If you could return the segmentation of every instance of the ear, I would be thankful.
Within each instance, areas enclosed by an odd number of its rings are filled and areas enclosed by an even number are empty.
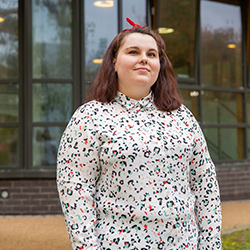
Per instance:
[[[115,72],[117,71],[116,66],[116,58],[113,58],[113,61]]]

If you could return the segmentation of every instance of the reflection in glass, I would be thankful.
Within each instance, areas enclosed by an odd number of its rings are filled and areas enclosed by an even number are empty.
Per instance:
[[[172,0],[160,0],[159,11],[159,32],[164,40],[166,44],[167,49],[167,53],[170,59],[173,64],[175,72],[178,77],[189,78],[194,78],[194,56],[195,34],[195,30],[196,6],[197,0],[184,0],[180,1]]]
[[[206,91],[204,92],[203,101],[203,121],[206,123],[220,124],[224,123],[229,124],[238,124],[243,122],[243,111],[242,94],[229,92],[218,92]]]
[[[64,128],[60,127],[34,127],[33,130],[33,166],[37,167],[38,166],[45,166],[56,165],[56,159],[57,151],[60,139],[62,134],[64,130]]]
[[[33,44],[32,48],[33,62],[33,78],[72,78],[72,15],[71,0],[66,1],[54,0],[49,1],[41,0],[32,0],[32,11],[33,17],[32,21],[33,29]]]
[[[94,5],[95,0],[84,1],[85,5],[84,7],[85,29],[85,82],[87,89],[93,81],[100,67],[102,60],[104,54],[106,50],[110,43],[117,34],[118,30],[118,21],[117,4],[117,0],[114,0],[114,4],[113,7],[102,8]]]
[[[6,128],[4,127],[0,127],[0,139],[1,137],[0,144],[0,167],[17,167],[19,162],[18,157],[18,151],[19,145],[18,140],[19,132],[18,128],[10,127]]]
[[[240,129],[234,128],[204,128],[203,130],[206,137],[207,142],[209,151],[213,160],[232,160],[243,159],[244,155],[244,150],[243,129],[239,128]]]
[[[19,85],[18,84],[14,84],[11,83],[7,84],[0,84],[0,122],[17,122],[18,120],[18,106],[19,102],[18,93],[18,89]]]
[[[0,1],[0,16],[1,20],[0,25],[0,59],[1,57],[0,64],[0,79],[18,78],[19,73],[18,72],[18,56],[19,52],[18,39],[19,39],[18,34],[18,0],[10,0],[6,1]]]
[[[127,17],[134,21],[136,23],[140,25],[145,26],[147,25],[146,20],[146,0],[124,0],[126,1],[122,1],[122,29],[130,29],[131,27],[131,26],[126,20]]]
[[[184,105],[192,112],[196,119],[198,119],[198,103],[199,91],[195,90],[189,90],[181,89],[180,91],[183,99],[184,101]]]
[[[202,84],[209,86],[232,87],[238,87],[242,86],[242,73],[241,69],[242,65],[242,37],[241,14],[240,6],[212,1],[203,1],[201,3],[201,31],[202,63],[201,74]]]
[[[46,84],[37,83],[33,85],[33,122],[65,122],[69,120],[72,113],[72,84],[66,84],[53,83]]]

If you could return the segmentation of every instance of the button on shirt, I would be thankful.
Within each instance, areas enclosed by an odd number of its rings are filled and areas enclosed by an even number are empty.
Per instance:
[[[104,250],[131,249],[193,249],[221,249],[220,233],[221,223],[221,211],[218,182],[216,178],[215,167],[210,157],[204,137],[198,123],[188,109],[183,105],[177,110],[170,112],[159,111],[154,104],[152,93],[138,101],[130,98],[119,92],[116,97],[111,103],[102,103],[94,100],[87,103],[78,108],[72,117],[62,137],[58,152],[57,182],[61,204],[73,249],[100,249]],[[196,223],[195,214],[198,220]]]

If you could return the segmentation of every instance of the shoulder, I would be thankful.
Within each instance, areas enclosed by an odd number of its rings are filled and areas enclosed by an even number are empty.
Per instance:
[[[196,121],[196,119],[193,114],[186,106],[182,104],[179,108],[171,112],[175,115],[179,117],[182,117],[184,119],[188,119],[194,121]]]
[[[199,122],[198,122],[193,114],[185,105],[181,105],[181,107],[172,112],[175,118],[181,126],[181,123],[186,130],[187,128],[190,132],[193,131],[193,132],[199,130],[200,128]]]
[[[102,114],[100,113],[105,109],[110,109],[109,104],[110,103],[104,103],[94,100],[87,102],[78,107],[75,112],[74,115],[79,115],[83,116],[87,115],[88,116],[93,117],[98,114]]]
[[[85,121],[90,122],[94,122],[101,119],[106,115],[106,116],[113,112],[114,110],[114,105],[111,103],[103,103],[95,100],[91,100],[91,101],[85,103],[78,107],[73,114],[70,120],[71,123],[77,122],[77,123]]]
[[[83,121],[87,123],[88,122],[91,120],[91,116],[92,117],[94,112],[92,111],[96,108],[96,104],[95,101],[91,101],[86,103],[85,103],[78,107],[74,112],[69,121],[68,126],[71,126],[75,124],[75,125],[83,122]]]

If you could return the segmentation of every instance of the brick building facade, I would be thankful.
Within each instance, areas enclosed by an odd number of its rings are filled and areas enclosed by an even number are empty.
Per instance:
[[[37,215],[58,214],[62,214],[61,209],[55,179],[6,179],[0,181],[0,190],[9,190],[9,198],[5,199],[0,199],[0,215]],[[235,170],[221,170],[217,172],[217,175],[220,187],[221,197],[221,201],[226,201],[250,199],[250,168]]]
[[[12,215],[61,214],[55,178],[56,166],[56,152],[61,135],[73,112],[82,102],[99,69],[105,50],[117,33],[124,29],[130,28],[125,19],[127,17],[142,25],[148,25],[159,32],[166,44],[168,56],[173,64],[178,81],[180,91],[185,100],[185,104],[193,113],[201,125],[207,140],[209,151],[216,166],[222,201],[250,199],[250,48],[250,0],[115,0],[111,1],[77,0],[60,1],[56,0],[12,0],[10,1],[0,1],[0,177],[0,215]]]

